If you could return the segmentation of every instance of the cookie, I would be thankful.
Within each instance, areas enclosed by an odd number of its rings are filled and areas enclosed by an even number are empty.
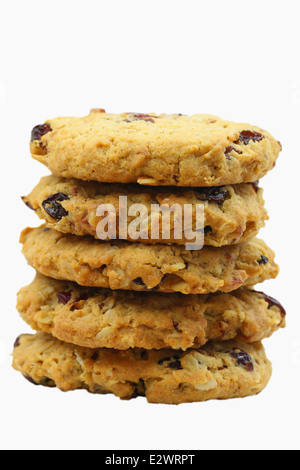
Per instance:
[[[274,253],[263,241],[256,239],[244,244],[218,248],[206,247],[198,251],[187,251],[183,246],[153,245],[117,241],[113,242],[102,242],[89,237],[78,237],[61,233],[42,226],[38,228],[28,228],[23,231],[20,240],[23,245],[23,252],[29,264],[39,272],[52,278],[77,282],[79,285],[139,291],[148,291],[153,289],[159,292],[180,292],[184,294],[199,294],[219,291],[230,292],[242,286],[252,286],[267,279],[275,278],[278,273],[278,267],[274,260]]]
[[[214,294],[185,296],[181,294],[165,294],[115,291],[99,288],[85,288],[66,281],[58,281],[38,275],[31,285],[24,288],[19,292],[17,307],[21,316],[34,330],[49,333],[61,340],[81,346],[93,348],[103,347],[121,350],[131,348],[158,349],[166,348],[179,349],[197,348],[213,340],[223,341],[234,339],[243,342],[256,342],[270,336],[280,328],[285,328],[285,311],[277,301],[263,294],[244,288],[238,290],[231,294]]]
[[[198,187],[205,186],[219,186],[257,181],[273,168],[282,147],[268,132],[248,124],[239,124],[223,120],[217,117],[208,115],[195,115],[191,116],[126,113],[120,115],[101,112],[93,112],[89,115],[81,118],[75,117],[63,117],[49,120],[45,124],[36,126],[32,131],[30,147],[33,157],[48,167],[54,175],[69,178],[75,178],[86,181],[91,180],[112,183],[134,183],[157,186],[161,185]]]
[[[135,204],[143,204],[150,215],[152,205],[157,204],[161,206],[166,205],[170,207],[176,204],[180,205],[184,215],[184,204],[190,204],[193,208],[193,222],[195,228],[196,208],[197,204],[203,204],[205,212],[205,244],[217,247],[239,243],[248,241],[255,236],[264,225],[268,217],[267,212],[264,207],[263,190],[254,184],[243,184],[213,188],[203,188],[191,189],[162,187],[153,189],[133,184],[125,185],[85,182],[74,179],[68,179],[52,176],[48,176],[43,178],[29,196],[22,198],[29,208],[35,210],[40,219],[45,219],[47,226],[63,233],[69,233],[80,236],[90,235],[97,239],[97,227],[101,219],[96,213],[99,206],[105,204],[111,204],[115,207],[117,216],[117,238],[119,238],[119,196],[127,196],[128,210]],[[162,239],[162,216],[160,215],[159,227],[160,227],[159,239],[154,240],[148,239],[139,241],[147,244],[156,243],[185,245],[189,242],[184,235],[184,231],[181,239],[175,238],[174,229],[174,219],[171,217],[170,238]],[[151,233],[151,219],[149,218],[148,226],[149,234]],[[133,217],[128,216],[128,225],[132,222]],[[129,234],[127,225],[128,240],[133,241]]]
[[[210,343],[202,348],[185,352],[166,349],[148,351],[141,349],[134,349],[123,351],[83,348],[62,342],[44,333],[39,333],[35,336],[23,335],[16,340],[13,358],[13,367],[32,383],[52,387],[56,386],[63,391],[69,391],[77,389],[85,389],[90,392],[100,394],[112,393],[122,399],[129,399],[144,395],[150,403],[178,404],[188,402],[205,401],[211,399],[224,399],[251,396],[259,393],[265,388],[272,374],[272,367],[266,356],[262,343],[247,344],[236,342]]]

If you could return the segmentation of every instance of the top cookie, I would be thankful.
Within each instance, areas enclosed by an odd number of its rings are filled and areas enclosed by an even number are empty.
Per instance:
[[[52,119],[33,129],[31,139],[31,150],[33,157],[47,166],[54,175],[69,178],[76,178],[87,181],[92,180],[101,182],[138,183],[144,185],[200,186],[205,187],[251,182],[259,179],[273,168],[282,146],[267,132],[255,126],[224,121],[217,117],[208,115],[195,115],[191,116],[124,113],[120,115],[106,113],[102,110],[95,110],[83,118],[69,117]]]

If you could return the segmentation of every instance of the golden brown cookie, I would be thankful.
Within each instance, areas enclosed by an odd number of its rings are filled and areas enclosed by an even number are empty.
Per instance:
[[[204,205],[205,225],[205,245],[218,246],[229,245],[248,241],[255,236],[264,225],[268,217],[267,212],[264,207],[263,190],[254,184],[243,184],[213,188],[202,188],[192,189],[159,187],[154,189],[133,184],[127,185],[95,183],[56,177],[51,175],[43,178],[29,196],[23,198],[24,202],[35,211],[40,219],[45,219],[47,226],[64,233],[70,233],[76,235],[90,235],[97,239],[97,227],[101,219],[97,214],[97,209],[100,205],[112,204],[116,211],[117,239],[119,235],[120,196],[127,196],[128,210],[135,204],[143,204],[147,209],[148,214],[151,214],[151,206],[157,204],[161,206],[166,205],[170,207],[178,204],[181,208],[183,215],[185,203],[193,206],[193,223],[195,229],[196,207],[199,203]],[[185,245],[189,242],[185,237],[183,232],[182,238],[175,238],[173,217],[170,218],[170,238],[162,238],[162,214],[160,214],[159,225],[159,239],[154,240],[148,239],[139,241],[147,244],[156,243]],[[129,216],[127,229],[128,240],[133,241],[128,232],[128,227],[134,218]],[[149,216],[148,225],[148,230],[151,235],[151,219]]]
[[[158,351],[149,351],[138,349],[123,351],[84,348],[61,342],[44,333],[39,333],[35,336],[23,335],[16,340],[13,358],[13,367],[32,383],[52,387],[56,386],[63,391],[85,389],[93,393],[103,394],[111,393],[123,399],[129,399],[145,395],[149,402],[155,403],[176,404],[187,402],[205,401],[211,399],[224,399],[251,396],[259,393],[265,388],[272,374],[272,367],[266,356],[262,343],[247,344],[235,342],[211,343],[198,350],[192,350],[185,352],[166,349]]]
[[[61,340],[82,346],[94,348],[101,347],[120,349],[136,348],[155,349],[168,348],[185,350],[189,348],[197,348],[213,340],[221,341],[234,339],[243,342],[256,342],[270,336],[278,329],[285,327],[285,311],[279,303],[264,294],[241,288],[231,294],[215,294],[192,296],[185,296],[181,294],[166,294],[114,291],[98,288],[85,288],[69,282],[55,280],[38,275],[32,284],[22,289],[18,295],[18,309],[22,318],[35,330],[49,333]]]
[[[83,286],[90,286],[139,291],[148,291],[153,289],[159,292],[180,292],[186,294],[200,294],[219,291],[230,292],[242,286],[252,286],[267,279],[275,278],[278,273],[278,267],[274,260],[275,254],[263,241],[256,239],[244,244],[218,248],[206,247],[198,251],[187,251],[183,246],[153,245],[115,241],[116,242],[104,242],[88,237],[77,237],[73,235],[67,235],[42,226],[38,228],[28,228],[23,231],[20,240],[23,245],[23,252],[29,264],[42,274],[57,279],[74,281]]]
[[[195,115],[191,116],[126,113],[120,115],[101,112],[94,112],[84,118],[64,117],[48,120],[45,124],[37,126],[33,129],[31,139],[31,150],[33,157],[44,164],[57,176],[112,183],[137,183],[145,185],[195,186],[217,186],[257,181],[273,168],[281,149],[281,144],[267,132],[249,124],[239,124],[223,120],[215,116],[205,115]]]

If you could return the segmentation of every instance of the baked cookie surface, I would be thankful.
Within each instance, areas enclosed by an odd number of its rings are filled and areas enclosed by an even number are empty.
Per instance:
[[[102,347],[122,350],[130,348],[159,349],[165,348],[180,349],[197,348],[211,341],[223,341],[235,339],[241,342],[256,342],[270,336],[280,328],[285,327],[285,311],[278,302],[263,294],[244,288],[238,290],[231,294],[221,294],[190,296],[179,294],[164,294],[115,291],[98,288],[87,289],[70,282],[58,281],[38,275],[32,284],[22,289],[18,295],[18,309],[22,318],[35,330],[49,333],[63,341],[86,347],[95,348]]]
[[[63,117],[49,120],[45,124],[37,126],[33,129],[31,139],[31,150],[33,157],[48,167],[55,176],[112,183],[138,183],[144,185],[195,186],[217,186],[257,181],[273,168],[282,146],[267,132],[255,126],[225,121],[215,116],[205,115],[195,115],[191,116],[126,113],[120,115],[101,112],[93,112],[83,118],[71,117]]]
[[[129,399],[145,395],[149,402],[170,404],[242,397],[258,394],[265,388],[272,374],[272,367],[266,356],[262,343],[246,344],[235,342],[211,343],[201,349],[184,352],[165,349],[158,351],[147,351],[140,349],[121,351],[102,349],[87,349],[61,342],[44,333],[39,333],[35,335],[22,335],[16,340],[13,358],[13,367],[20,372],[32,383],[52,387],[56,386],[63,391],[82,389],[101,394],[111,393],[123,399]]]
[[[204,204],[205,224],[205,245],[222,246],[245,242],[256,236],[268,218],[267,212],[264,207],[263,190],[254,184],[243,184],[213,188],[170,188],[162,187],[154,189],[133,184],[127,185],[88,182],[51,176],[43,177],[29,196],[23,198],[24,202],[35,211],[40,219],[45,219],[47,226],[63,233],[69,233],[80,236],[90,235],[97,239],[97,227],[101,219],[97,215],[97,209],[100,205],[112,204],[116,211],[117,238],[119,238],[119,207],[120,203],[119,196],[126,196],[128,209],[135,204],[143,204],[150,215],[152,205],[166,205],[171,207],[175,204],[180,205],[183,215],[185,203],[193,206],[193,221],[195,229],[196,211],[196,205]],[[147,239],[139,241],[147,244],[156,243],[185,245],[189,242],[184,236],[180,239],[175,238],[173,216],[171,219],[170,238],[162,239],[162,218],[160,214],[159,227],[160,238],[156,240]],[[151,217],[148,221],[149,236],[151,233]],[[134,218],[128,216],[128,226]],[[128,240],[133,241],[128,234]]]
[[[100,287],[138,291],[179,292],[186,294],[201,294],[219,291],[228,292],[235,290],[242,286],[252,286],[267,279],[275,278],[279,270],[274,260],[275,256],[273,251],[261,240],[255,239],[245,244],[235,245],[221,248],[207,247],[197,251],[188,251],[183,246],[151,245],[118,241],[112,242],[104,242],[88,237],[78,237],[74,235],[63,234],[42,226],[38,228],[28,228],[23,231],[20,240],[23,245],[23,252],[29,264],[42,274],[56,279],[72,281],[84,286]]]

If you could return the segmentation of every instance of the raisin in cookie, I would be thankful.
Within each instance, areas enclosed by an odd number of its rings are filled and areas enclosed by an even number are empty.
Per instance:
[[[242,286],[252,286],[267,279],[275,278],[278,273],[278,267],[274,260],[274,252],[261,240],[255,239],[245,244],[236,245],[220,248],[206,247],[198,251],[187,251],[183,246],[151,245],[118,241],[112,242],[104,242],[88,237],[78,237],[61,233],[42,226],[38,228],[28,228],[23,231],[20,240],[23,245],[23,252],[29,264],[42,274],[57,279],[74,281],[83,286],[104,287],[112,289],[121,289],[139,291],[147,291],[153,289],[159,292],[180,292],[184,294],[199,294],[219,291],[228,292],[235,290]]]
[[[240,289],[231,294],[194,295],[145,293],[114,291],[98,288],[85,288],[66,281],[58,281],[38,275],[32,283],[19,291],[17,307],[21,316],[34,330],[49,333],[61,340],[81,346],[94,348],[103,347],[122,350],[130,348],[159,349],[165,348],[180,349],[197,348],[213,340],[223,341],[235,339],[242,342],[255,342],[271,336],[277,329],[285,327],[285,310],[275,299],[245,288]]]
[[[281,149],[281,144],[267,132],[257,127],[247,124],[239,124],[223,120],[215,116],[205,115],[184,116],[180,115],[152,115],[125,113],[120,115],[101,112],[93,112],[85,117],[63,117],[49,120],[45,124],[37,126],[33,129],[31,139],[31,150],[33,157],[47,166],[55,176],[112,183],[137,183],[145,185],[195,186],[218,186],[257,181],[273,168]]]
[[[153,205],[166,206],[171,207],[179,204],[183,215],[185,204],[190,204],[193,208],[193,226],[196,227],[196,205],[204,204],[205,226],[204,244],[217,247],[248,241],[255,236],[264,225],[268,217],[267,212],[264,207],[263,192],[256,184],[242,184],[231,186],[191,189],[162,187],[154,189],[133,184],[125,185],[97,183],[56,177],[51,175],[43,178],[29,196],[22,198],[29,208],[35,210],[40,219],[45,219],[47,226],[64,233],[69,233],[80,236],[90,235],[97,239],[97,227],[101,219],[97,214],[97,209],[100,205],[109,204],[113,205],[116,211],[117,239],[119,234],[120,196],[127,196],[128,211],[135,204],[142,204],[146,207],[149,215]],[[154,240],[148,239],[139,241],[147,244],[156,243],[185,245],[189,242],[183,233],[181,238],[175,237],[174,217],[170,217],[170,238],[162,238],[162,216],[160,212],[159,223],[159,238]],[[128,232],[128,227],[134,218],[128,215],[127,230],[128,240],[133,241]],[[151,235],[151,218],[148,217],[148,231]]]

